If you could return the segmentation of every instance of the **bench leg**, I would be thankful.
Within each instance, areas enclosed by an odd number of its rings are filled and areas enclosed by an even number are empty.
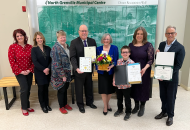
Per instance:
[[[75,104],[74,93],[74,87],[75,87],[74,83],[71,83],[71,90],[72,100],[72,104]]]
[[[5,102],[6,110],[9,110],[13,103],[15,102],[16,98],[16,92],[15,87],[12,87],[13,93],[13,98],[9,104],[8,102],[7,89],[7,87],[3,87],[4,97]]]

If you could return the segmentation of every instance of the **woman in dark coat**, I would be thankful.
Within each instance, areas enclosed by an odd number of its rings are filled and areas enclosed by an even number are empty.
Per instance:
[[[50,79],[51,73],[50,75],[51,63],[51,59],[50,55],[51,49],[50,47],[45,45],[45,39],[42,33],[40,32],[36,32],[34,35],[33,42],[34,40],[34,47],[33,47],[31,52],[33,64],[34,64],[34,68],[35,80],[38,86],[38,96],[41,108],[44,113],[47,113],[52,110],[49,105],[48,90]]]
[[[134,114],[138,112],[138,116],[140,117],[144,115],[145,105],[146,101],[149,100],[150,83],[151,79],[150,76],[151,70],[151,66],[154,60],[154,49],[152,45],[152,44],[147,41],[147,33],[144,27],[138,27],[135,31],[134,36],[133,34],[133,39],[132,43],[129,44],[130,50],[131,48],[131,53],[130,58],[135,62],[140,62],[141,66],[142,84],[138,84],[132,85],[131,92],[131,97],[134,99],[135,103],[135,107],[132,111],[133,115]],[[139,100],[141,104],[140,107],[140,111],[139,108]],[[139,109],[139,113],[138,111]]]

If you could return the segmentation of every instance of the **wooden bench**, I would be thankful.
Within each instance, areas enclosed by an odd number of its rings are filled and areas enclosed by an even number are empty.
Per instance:
[[[0,82],[0,87],[4,88],[3,89],[4,97],[5,102],[6,110],[9,110],[13,103],[15,102],[16,98],[16,92],[15,87],[16,87],[20,86],[16,78],[17,77],[5,77],[1,79]],[[8,102],[7,87],[12,87],[13,94],[13,98],[10,102],[10,103]],[[72,81],[71,84],[71,90],[72,100],[72,104],[76,103],[75,102],[74,95],[74,81]],[[150,85],[151,83],[150,92],[150,97],[152,97],[152,85],[154,73],[154,71],[151,71],[151,80]],[[98,73],[96,72],[94,72],[94,75],[92,77],[92,85],[94,81],[98,81]],[[33,77],[32,85],[35,85],[35,78]]]

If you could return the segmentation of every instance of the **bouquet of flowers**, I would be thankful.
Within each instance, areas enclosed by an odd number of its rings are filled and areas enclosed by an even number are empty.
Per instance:
[[[106,54],[105,52],[104,54],[100,54],[99,57],[98,55],[94,63],[96,63],[97,66],[98,64],[98,70],[107,70],[108,68],[107,67],[111,64],[113,64],[112,57],[111,56]]]

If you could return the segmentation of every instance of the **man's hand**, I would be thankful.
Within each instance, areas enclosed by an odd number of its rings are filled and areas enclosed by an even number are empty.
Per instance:
[[[66,82],[67,78],[65,77],[63,77],[63,82]]]
[[[44,69],[43,71],[45,74],[46,75],[50,74],[49,73],[49,68]]]
[[[159,53],[160,51],[158,48],[155,53],[156,55],[158,51]]]
[[[85,72],[82,72],[78,67],[76,70],[78,74],[81,74]]]
[[[159,81],[163,81],[164,80],[158,79]]]

